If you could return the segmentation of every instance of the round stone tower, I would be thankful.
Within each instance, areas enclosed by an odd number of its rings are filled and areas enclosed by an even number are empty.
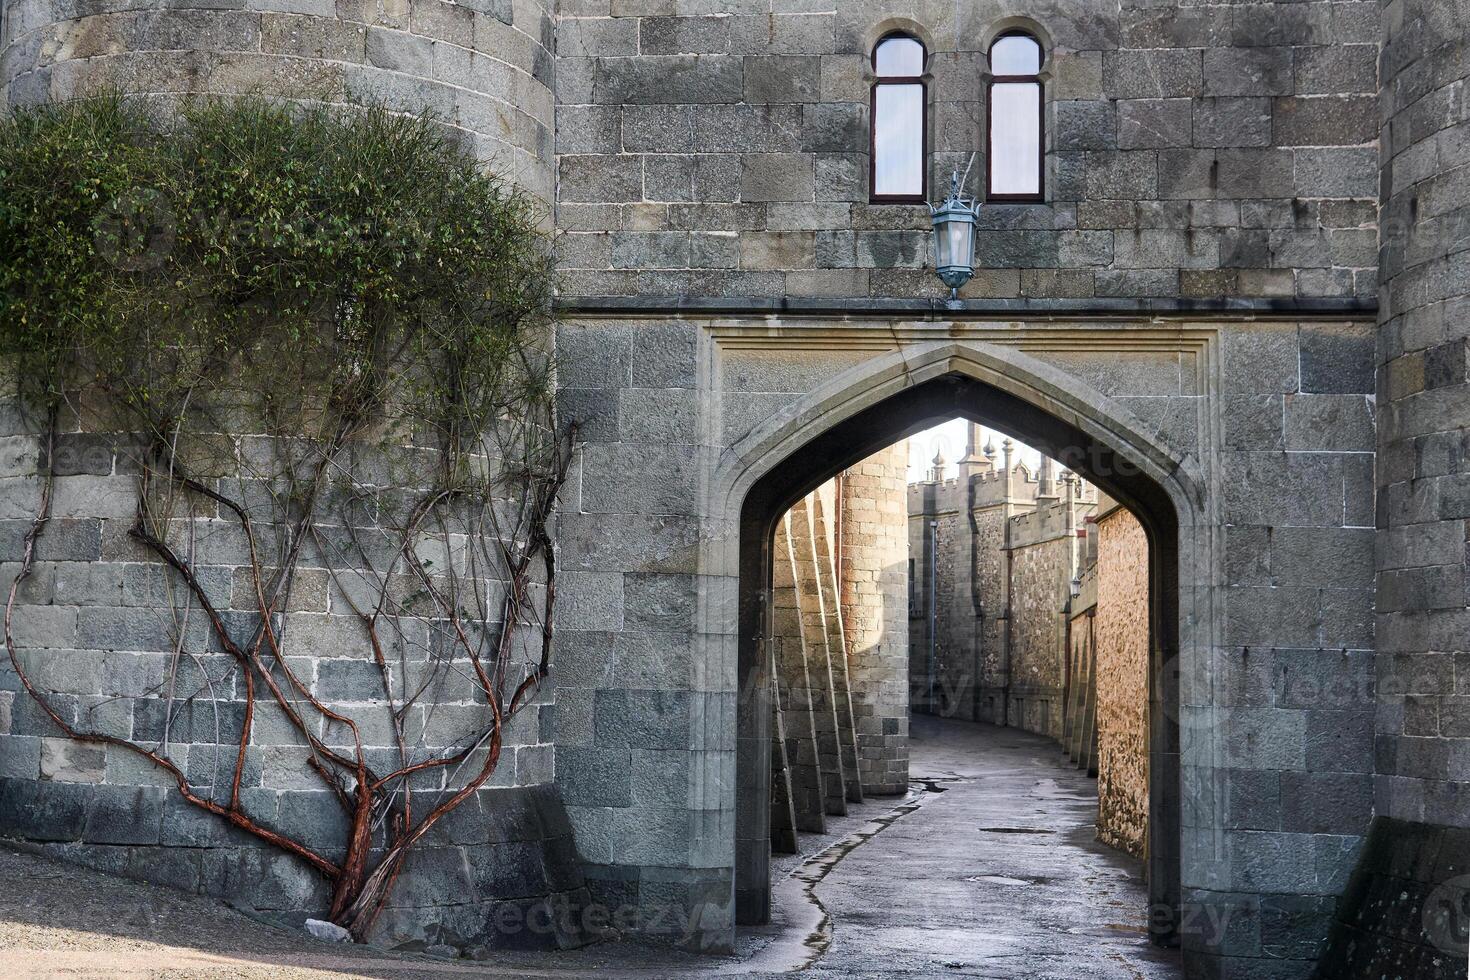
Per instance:
[[[1379,403],[1377,632],[1380,704],[1378,727],[1380,774],[1375,809],[1380,816],[1470,827],[1470,660],[1465,652],[1470,623],[1467,601],[1467,528],[1470,523],[1470,452],[1466,426],[1470,392],[1470,226],[1470,114],[1466,101],[1470,6],[1438,0],[1397,0],[1384,6],[1384,45],[1381,56],[1382,112],[1381,154],[1383,191],[1377,389]]]
[[[16,0],[6,5],[0,61],[0,91],[7,105],[67,100],[105,89],[172,99],[187,95],[256,93],[348,103],[377,101],[407,113],[431,112],[463,134],[475,152],[503,174],[550,203],[553,190],[552,17],[549,0],[479,0],[464,5],[433,0],[257,0],[227,4],[196,0],[85,4],[58,3],[53,0]]]
[[[218,794],[219,750],[248,741],[239,792],[251,820],[336,861],[347,846],[339,802],[323,783],[283,760],[302,754],[298,734],[270,704],[245,723],[242,696],[216,670],[207,708],[163,695],[168,660],[181,649],[209,664],[214,640],[169,620],[165,569],[127,533],[136,513],[137,478],[128,452],[106,436],[68,430],[53,454],[57,471],[54,511],[14,610],[16,646],[55,717],[48,716],[0,654],[0,838],[65,860],[227,898],[289,922],[326,915],[327,883],[301,860],[185,802],[169,773],[119,745],[68,739],[53,717],[80,731],[160,749],[196,785]],[[147,97],[168,107],[186,96],[260,94],[349,105],[379,103],[405,113],[431,113],[499,174],[550,204],[554,188],[551,0],[225,0],[150,0],[90,3],[12,0],[0,25],[0,95],[5,107],[70,100],[106,90]],[[547,914],[585,902],[581,866],[556,786],[549,698],[536,698],[509,726],[494,779],[433,829],[412,856],[377,925],[375,941],[411,948],[575,943],[578,923]],[[351,597],[315,570],[284,618],[301,655],[294,667],[333,711],[357,719],[379,716],[383,680],[375,680]],[[0,403],[0,440],[9,446],[0,476],[0,527],[6,561],[16,562],[39,499],[40,441],[12,403]],[[485,708],[463,684],[429,689],[400,724],[419,732],[426,751],[446,755]],[[250,615],[251,600],[238,589],[250,558],[201,519],[200,585],[225,617]],[[362,751],[391,773],[393,732],[385,719],[376,729],[362,721]],[[426,673],[411,653],[399,681]],[[323,723],[320,738],[343,735]]]

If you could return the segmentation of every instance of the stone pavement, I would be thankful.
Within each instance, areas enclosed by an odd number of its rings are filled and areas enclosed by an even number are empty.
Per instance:
[[[740,957],[710,960],[614,942],[564,954],[504,954],[492,962],[446,961],[328,945],[257,922],[219,903],[0,848],[0,976],[320,978],[352,976],[412,979],[443,976],[654,977],[702,975],[773,976],[807,964],[804,974],[816,978],[970,976],[990,979],[1177,978],[1177,957],[1148,945],[1137,864],[1093,842],[1093,783],[1063,765],[1053,742],[1010,730],[915,717],[912,770],[925,789],[908,797],[872,800],[834,823],[826,836],[802,835],[809,858],[779,863],[781,912],[773,927],[744,936]]]
[[[1178,954],[1153,947],[1146,936],[1146,895],[1139,862],[1095,842],[1095,782],[1066,766],[1055,742],[1019,731],[915,716],[911,725],[912,778],[942,792],[926,792],[919,807],[846,856],[816,890],[836,924],[832,945],[811,975],[820,977],[973,976],[996,980],[1064,980],[1114,978],[1160,980],[1181,976]]]

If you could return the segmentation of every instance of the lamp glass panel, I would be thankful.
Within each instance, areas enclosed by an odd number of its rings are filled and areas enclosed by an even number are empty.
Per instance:
[[[938,254],[936,258],[938,266],[973,266],[973,223],[961,220],[952,220],[940,226],[938,240]]]

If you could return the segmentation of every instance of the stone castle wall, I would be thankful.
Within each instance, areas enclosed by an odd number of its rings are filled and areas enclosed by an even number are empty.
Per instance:
[[[1052,481],[1052,463],[1035,478],[1019,463],[1008,474],[989,463],[960,463],[961,477],[911,484],[909,491],[911,542],[926,547],[932,520],[940,521],[940,561],[959,568],[989,566],[999,569],[999,576],[982,576],[977,595],[955,598],[940,590],[932,619],[938,637],[979,633],[974,607],[1001,621],[994,644],[958,660],[941,638],[937,703],[931,705],[923,688],[915,687],[915,709],[1018,727],[1057,739],[1076,762],[1099,777],[1098,836],[1107,843],[1143,858],[1148,820],[1149,710],[1150,686],[1148,546],[1141,524],[1127,511],[1089,487]],[[924,643],[932,620],[928,576],[960,573],[917,565],[909,607],[912,629],[911,676],[918,677],[928,669]],[[970,706],[980,706],[980,714],[966,714]],[[1073,597],[1074,578],[1083,588]]]
[[[36,563],[12,614],[17,659],[46,702],[76,731],[127,740],[174,762],[199,796],[227,804],[246,717],[246,681],[178,577],[131,535],[138,509],[138,469],[127,441],[73,429],[58,439],[53,515],[37,541]],[[71,740],[43,712],[6,657],[0,658],[0,837],[88,866],[233,900],[289,922],[324,915],[330,902],[329,882],[308,865],[185,801],[169,773],[124,747]],[[305,548],[276,636],[293,675],[331,710],[358,723],[367,764],[383,776],[402,766],[384,684],[362,616],[388,590],[379,626],[391,691],[400,706],[423,690],[401,719],[412,762],[458,751],[490,724],[488,710],[474,688],[463,651],[445,668],[446,644],[435,637],[448,629],[407,573],[386,577],[392,556],[370,545],[357,561],[339,510],[323,502],[316,531],[329,546]],[[507,723],[499,766],[484,788],[436,827],[413,858],[377,925],[376,938],[389,945],[486,945],[571,940],[574,930],[535,935],[525,929],[525,913],[538,902],[585,903],[580,867],[555,780],[553,707],[548,686]],[[241,782],[241,809],[252,819],[339,864],[346,850],[349,813],[314,771],[303,737],[258,678]],[[193,565],[201,588],[237,646],[247,649],[259,621],[251,547],[239,521],[225,507],[176,505],[169,543]],[[40,500],[40,440],[12,403],[4,408],[6,467],[0,490],[7,589]],[[204,478],[253,513],[260,548],[275,547],[257,504],[269,497],[258,468],[234,470],[225,459]],[[423,535],[415,547],[470,575],[464,532]],[[298,700],[295,707],[315,736],[341,753],[355,751],[349,729]],[[412,489],[374,481],[413,469],[383,465],[369,452],[352,474],[363,497]],[[459,785],[485,761],[480,749],[448,783],[443,772],[414,781],[420,813],[443,785]],[[245,436],[232,444],[261,467],[270,453]],[[490,916],[500,907],[522,924],[499,932]],[[365,522],[352,533],[377,541],[383,527]],[[477,584],[492,596],[499,584],[488,578]],[[447,589],[443,564],[431,580]]]
[[[1065,504],[1043,499],[1034,512],[1013,518],[1010,525],[1011,579],[1008,589],[1010,626],[1010,655],[1008,724],[1060,739],[1063,721],[1064,654],[1070,597],[1069,585],[1078,570],[1075,548],[1076,528],[1071,526]]]
[[[1148,544],[1143,528],[1129,512],[1120,507],[1101,515],[1096,523],[1097,549],[1095,611],[1092,624],[1096,653],[1095,674],[1098,792],[1098,835],[1103,842],[1140,857],[1146,855],[1149,817],[1148,726],[1148,694],[1150,687]]]
[[[1020,8],[993,0],[944,5],[895,0],[861,0],[818,7],[741,2],[695,5],[595,0],[563,5],[558,22],[558,152],[561,255],[569,293],[579,296],[834,297],[941,297],[945,290],[928,270],[927,210],[922,206],[868,203],[870,48],[886,29],[909,29],[929,46],[930,198],[978,151],[974,180],[985,174],[985,79],[987,43],[1004,27],[1031,23],[1047,44],[1047,204],[984,209],[976,276],[962,296],[1058,299],[1165,297],[1371,298],[1376,288],[1375,124],[1378,7],[1375,0],[1206,4],[1177,16],[1170,7],[1055,0]]]
[[[842,512],[839,578],[842,590],[842,611],[851,673],[860,773],[864,792],[877,795],[904,793],[908,786],[908,724],[909,694],[906,682],[908,655],[908,558],[906,498],[907,441],[901,441],[843,472],[840,483]]]
[[[1380,814],[1401,819],[1470,827],[1470,623],[1467,530],[1470,526],[1470,446],[1466,432],[1470,385],[1470,194],[1464,147],[1470,144],[1470,115],[1463,96],[1467,85],[1466,40],[1470,14],[1462,3],[1398,0],[1384,8],[1382,179],[1386,194],[1377,383],[1380,406],[1377,575],[1380,780],[1375,800]]]
[[[250,3],[169,2],[77,4],[47,0],[18,0],[7,5],[0,45],[0,101],[7,105],[66,100],[109,89],[152,96],[166,105],[185,96],[256,93],[351,104],[373,101],[409,113],[431,112],[464,138],[471,150],[550,205],[554,196],[553,121],[553,17],[551,0],[500,0],[464,5],[438,0],[254,0]]]
[[[1016,726],[1060,738],[1063,716],[1063,672],[1068,590],[1078,557],[1073,544],[1078,520],[1095,504],[1089,491],[1069,508],[1057,483],[1014,461],[1009,468],[992,452],[984,459],[974,445],[953,476],[909,486],[910,553],[916,557],[910,595],[910,674],[914,708],[948,716]],[[931,629],[935,635],[933,694],[929,686]],[[934,562],[927,557],[938,545]]]
[[[1339,713],[1353,720],[1347,758],[1328,756],[1312,783],[1281,788],[1300,796],[1339,793],[1345,806],[1366,806],[1366,791],[1355,781],[1347,794],[1340,770],[1375,772],[1372,797],[1375,819],[1363,855],[1338,908],[1335,937],[1323,961],[1322,976],[1376,976],[1413,961],[1425,974],[1452,975],[1464,969],[1463,919],[1456,924],[1445,911],[1470,909],[1470,888],[1463,859],[1470,835],[1470,578],[1470,443],[1467,439],[1470,393],[1470,178],[1465,151],[1470,144],[1470,115],[1466,102],[1470,8],[1447,0],[1396,0],[1383,4],[1379,151],[1382,211],[1376,377],[1356,375],[1346,393],[1376,392],[1377,486],[1376,535],[1367,529],[1341,547],[1376,553],[1376,663],[1364,664],[1353,691],[1311,692],[1322,714]],[[1315,556],[1325,580],[1335,576],[1330,556]],[[1365,706],[1377,709],[1372,723],[1362,717]],[[1374,765],[1365,764],[1371,731]]]

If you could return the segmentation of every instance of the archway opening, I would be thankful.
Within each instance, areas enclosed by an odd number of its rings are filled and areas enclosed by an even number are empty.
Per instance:
[[[1177,689],[1173,668],[1179,644],[1178,519],[1168,492],[1116,448],[1022,398],[964,374],[952,373],[913,385],[830,426],[768,470],[748,491],[741,509],[739,666],[741,687],[737,767],[736,916],[739,924],[759,924],[770,915],[772,830],[772,781],[773,724],[772,698],[780,695],[772,680],[780,668],[772,654],[779,609],[777,575],[783,561],[791,568],[793,534],[812,541],[821,517],[820,489],[846,470],[899,442],[950,419],[962,419],[1034,448],[1104,494],[1135,520],[1147,544],[1148,679],[1147,683],[1148,797],[1147,804],[1149,933],[1156,944],[1175,945],[1180,897],[1179,850],[1180,833]],[[1016,710],[1003,698],[1001,710]],[[971,693],[972,714],[978,701]]]

